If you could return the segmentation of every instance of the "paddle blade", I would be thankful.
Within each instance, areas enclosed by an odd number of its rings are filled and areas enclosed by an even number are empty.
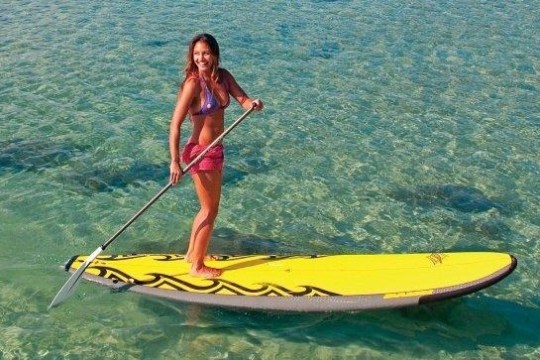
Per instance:
[[[90,264],[103,250],[103,249],[100,245],[87,259],[71,276],[62,287],[56,295],[48,307],[49,311],[52,308],[57,306],[63,302],[72,295],[79,280],[86,269]]]

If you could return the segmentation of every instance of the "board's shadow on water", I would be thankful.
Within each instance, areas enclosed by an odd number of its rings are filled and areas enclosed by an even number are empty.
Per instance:
[[[167,318],[164,327],[181,325],[194,331],[201,328],[207,333],[225,333],[234,332],[236,336],[246,339],[253,345],[259,345],[263,336],[257,336],[258,332],[264,333],[269,332],[289,342],[313,343],[331,348],[338,348],[353,345],[362,345],[382,353],[398,353],[411,356],[436,354],[440,352],[440,338],[445,338],[445,352],[450,354],[477,350],[483,346],[504,347],[522,345],[537,347],[540,341],[530,341],[539,337],[535,335],[540,323],[540,314],[534,309],[514,303],[481,295],[408,308],[359,312],[331,313],[298,313],[251,311],[221,308],[204,305],[181,303],[151,298],[141,298],[139,304],[143,311],[153,313],[159,318]],[[404,354],[403,342],[408,342],[410,354]],[[173,345],[177,340],[173,335],[167,340]],[[433,344],[434,348],[430,349],[428,344]],[[174,321],[168,318],[174,316]]]

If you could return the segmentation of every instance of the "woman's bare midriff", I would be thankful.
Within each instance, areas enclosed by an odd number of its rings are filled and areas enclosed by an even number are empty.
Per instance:
[[[200,145],[208,145],[222,134],[224,130],[224,111],[221,109],[210,115],[191,116],[193,127],[193,131],[190,140]]]

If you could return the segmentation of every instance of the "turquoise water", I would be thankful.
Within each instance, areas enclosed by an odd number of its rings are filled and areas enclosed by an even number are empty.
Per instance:
[[[233,3],[160,1],[114,2],[10,1],[0,4],[0,358],[11,359],[513,359],[540,357],[539,237],[540,233],[540,80],[540,9],[538,1],[434,1],[412,2],[378,1],[279,1],[255,2],[240,0]],[[252,115],[226,138],[227,163],[222,204],[211,251],[218,253],[380,253],[482,250],[509,252],[518,258],[519,266],[511,276],[485,291],[454,300],[407,309],[331,314],[279,314],[228,310],[162,301],[132,293],[117,293],[83,282],[69,301],[50,312],[46,307],[69,276],[59,268],[71,255],[94,251],[166,184],[168,167],[167,131],[189,39],[199,31],[214,33],[221,45],[223,63],[252,96],[265,100],[266,111]],[[108,248],[106,253],[183,251],[197,203],[189,180],[167,193]],[[226,115],[228,125],[243,112],[233,104]]]

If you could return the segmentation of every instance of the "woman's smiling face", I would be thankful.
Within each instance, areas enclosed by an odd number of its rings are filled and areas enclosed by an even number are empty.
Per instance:
[[[212,53],[210,48],[207,43],[203,41],[200,41],[195,44],[193,51],[193,59],[199,71],[199,73],[208,72],[212,70],[213,63],[214,61],[214,57]]]

